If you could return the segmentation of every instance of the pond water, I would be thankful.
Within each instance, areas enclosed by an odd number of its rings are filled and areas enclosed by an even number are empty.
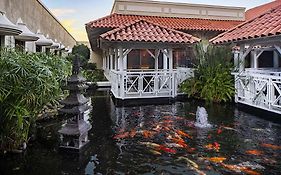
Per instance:
[[[58,137],[57,132],[61,124],[60,120],[38,123],[38,139],[30,144],[27,151],[21,155],[8,155],[0,158],[0,174],[40,175],[52,175],[59,174],[66,175],[119,174],[208,174],[212,175],[221,174],[248,174],[252,175],[265,174],[281,174],[281,124],[277,121],[267,120],[268,115],[259,117],[238,110],[234,105],[214,105],[210,106],[196,101],[179,102],[169,105],[152,105],[129,107],[115,107],[107,91],[97,93],[92,97],[93,107],[91,122],[93,127],[89,133],[90,143],[81,154],[66,154],[58,151]],[[195,114],[198,106],[203,106],[207,109],[209,123],[213,126],[208,128],[198,128],[194,126]]]

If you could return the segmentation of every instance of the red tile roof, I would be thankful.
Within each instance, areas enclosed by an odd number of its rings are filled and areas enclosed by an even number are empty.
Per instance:
[[[168,28],[146,20],[144,19],[140,19],[124,25],[118,28],[112,30],[101,35],[99,36],[103,39],[110,41],[128,41],[149,42],[153,42],[174,43],[191,43],[198,42],[201,40],[200,39],[188,34]]]
[[[281,5],[281,0],[275,0],[275,1],[268,3],[264,4],[260,6],[255,7],[246,11],[245,16],[247,21],[257,17],[266,12],[272,10],[272,9],[277,7],[277,6]]]
[[[127,23],[129,23],[136,20],[145,19],[150,21],[167,27],[170,28],[178,30],[198,30],[219,31],[225,31],[234,27],[243,22],[239,21],[227,21],[221,20],[199,19],[186,18],[168,17],[151,16],[131,15],[117,14],[113,14],[111,15],[110,15],[88,23],[86,27],[97,28],[116,28]]]
[[[281,33],[281,6],[279,6],[263,14],[258,17],[244,23],[228,31],[223,33],[212,39],[210,41],[214,43],[224,43],[231,42],[239,40],[253,39],[265,37],[269,36],[280,35]]]

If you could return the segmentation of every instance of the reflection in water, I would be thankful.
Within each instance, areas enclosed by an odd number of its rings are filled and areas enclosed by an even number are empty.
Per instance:
[[[272,174],[281,174],[281,138],[280,134],[281,124],[271,122],[243,112],[238,110],[233,106],[225,105],[215,105],[209,106],[195,101],[185,102],[178,102],[172,105],[153,105],[129,107],[115,107],[107,91],[96,93],[92,98],[93,109],[90,120],[93,127],[89,132],[90,145],[79,155],[60,154],[57,150],[57,138],[56,131],[60,124],[59,122],[49,123],[42,123],[41,132],[43,136],[29,148],[25,155],[20,156],[7,156],[0,159],[0,166],[1,174],[26,174],[30,175],[59,174],[65,174],[69,175],[80,174],[181,174]],[[209,114],[209,122],[214,127],[201,129],[194,127],[197,106],[204,106]]]

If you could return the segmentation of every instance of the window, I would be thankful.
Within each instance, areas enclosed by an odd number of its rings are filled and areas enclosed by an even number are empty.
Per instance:
[[[173,52],[173,66],[174,68],[179,67],[193,67],[195,62],[194,55],[193,57],[193,52],[192,48],[189,48],[185,49],[174,49]]]
[[[130,69],[154,69],[155,67],[155,60],[146,49],[133,49],[127,56],[127,68]],[[155,50],[150,49],[149,51],[153,54],[155,53]]]
[[[273,67],[273,51],[264,51],[260,56],[258,59],[258,67],[260,68],[264,68]]]
[[[15,46],[18,50],[23,51],[25,50],[25,42],[24,41],[16,40],[15,41]]]
[[[4,36],[0,35],[0,47],[4,46]]]
[[[50,48],[46,48],[45,52],[46,50],[46,54],[50,54]]]
[[[42,46],[40,46],[36,45],[36,52],[42,52]]]

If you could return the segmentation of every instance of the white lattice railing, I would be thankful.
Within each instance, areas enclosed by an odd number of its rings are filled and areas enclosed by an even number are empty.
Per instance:
[[[177,95],[178,85],[183,81],[193,75],[192,69],[182,69],[179,71],[178,69],[173,71],[165,70],[160,70],[156,71],[152,70],[138,70],[127,71],[121,72],[112,70],[109,75],[109,79],[111,83],[111,90],[115,97],[123,99],[138,98],[145,98],[168,97],[174,97]]]
[[[281,72],[275,71],[271,71],[251,70],[249,69],[244,72],[235,74],[236,101],[242,103],[257,107],[281,114]]]

